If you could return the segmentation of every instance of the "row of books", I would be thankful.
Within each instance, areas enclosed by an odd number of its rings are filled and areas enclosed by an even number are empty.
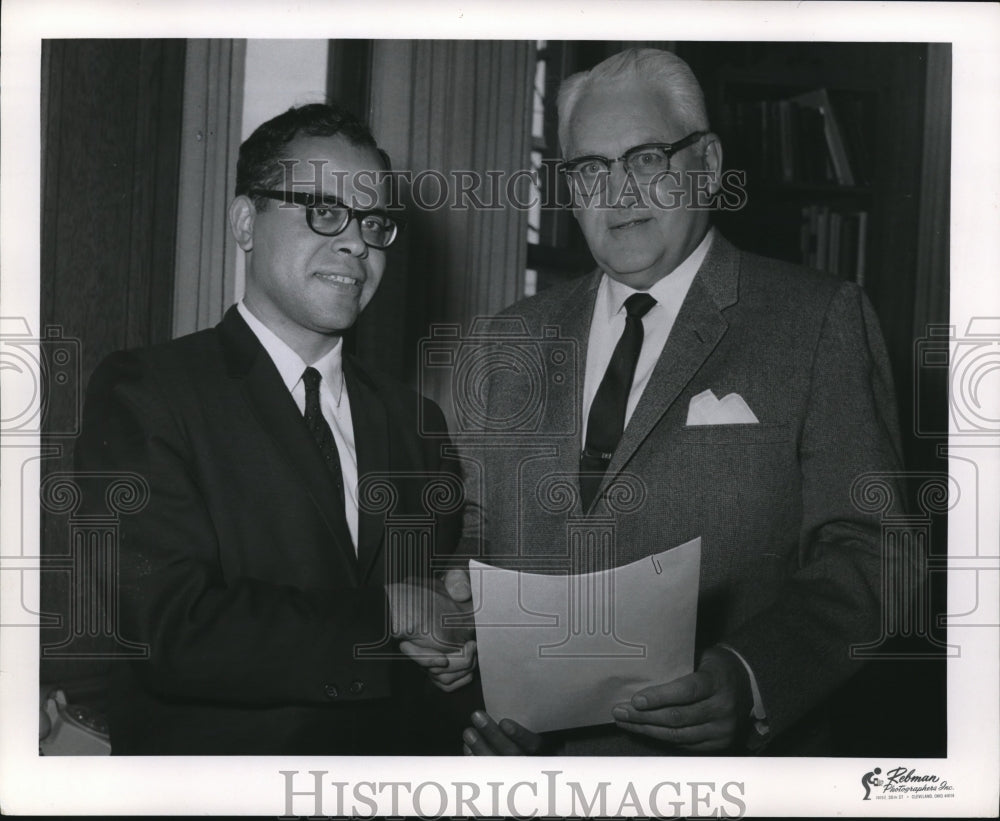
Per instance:
[[[805,265],[835,274],[845,279],[854,281],[864,286],[868,220],[868,212],[863,210],[842,210],[823,205],[812,204],[802,207],[801,242],[801,256]]]
[[[819,89],[780,100],[753,100],[736,102],[731,108],[732,125],[739,137],[750,175],[784,183],[867,186],[871,180],[864,98],[856,94]]]

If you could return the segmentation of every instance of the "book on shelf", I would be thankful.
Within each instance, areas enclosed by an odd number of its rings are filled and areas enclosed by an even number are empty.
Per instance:
[[[864,286],[865,282],[865,268],[868,212],[862,210],[859,214],[858,228],[857,255],[855,265],[855,276],[854,278],[858,285]]]
[[[870,184],[869,159],[865,129],[865,101],[853,92],[834,92],[821,88],[781,99],[739,100],[732,104],[727,118],[740,142],[740,147],[751,175],[785,184],[856,187]]]
[[[868,126],[870,121],[869,100],[864,96],[854,92],[830,90],[828,95],[831,102],[831,109],[837,112],[839,123],[842,129],[842,138],[857,187],[871,185],[871,159],[868,148],[871,143]]]
[[[818,111],[823,120],[825,141],[832,163],[838,185],[853,186],[857,184],[845,143],[843,130],[827,89],[823,88],[797,95],[791,99],[796,105]]]
[[[806,265],[864,285],[868,213],[863,210],[836,209],[824,204],[810,204],[802,207],[801,212],[800,245],[802,262]]]

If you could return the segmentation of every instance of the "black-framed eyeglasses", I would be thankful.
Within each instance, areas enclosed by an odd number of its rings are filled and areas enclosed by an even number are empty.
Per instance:
[[[613,164],[621,162],[626,174],[631,174],[638,183],[647,183],[670,170],[670,160],[672,155],[694,143],[710,132],[704,131],[695,131],[676,142],[670,143],[647,143],[635,146],[629,149],[620,157],[613,159],[599,155],[585,155],[563,161],[556,167],[571,181],[582,184],[591,190],[608,178]]]
[[[380,209],[365,210],[353,208],[329,197],[320,197],[304,192],[252,189],[249,195],[263,197],[300,205],[306,208],[306,221],[311,230],[323,236],[335,236],[344,231],[353,218],[358,221],[362,238],[366,245],[378,249],[388,248],[406,223]]]

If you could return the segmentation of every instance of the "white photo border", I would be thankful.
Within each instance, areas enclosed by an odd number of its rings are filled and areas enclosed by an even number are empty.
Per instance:
[[[24,318],[33,332],[39,329],[40,99],[41,40],[46,38],[159,37],[315,38],[319,31],[343,37],[574,39],[646,39],[655,20],[669,40],[949,42],[953,45],[953,113],[951,225],[951,324],[963,335],[973,317],[1000,317],[1000,116],[1000,5],[968,3],[655,3],[642,0],[599,2],[412,3],[405,6],[382,0],[345,5],[309,0],[294,2],[207,1],[63,2],[8,0],[2,6],[2,151],[0,315]],[[961,647],[961,656],[948,662],[948,757],[943,759],[901,759],[887,763],[933,773],[955,786],[950,801],[861,802],[860,778],[881,761],[862,759],[724,758],[513,759],[192,757],[188,758],[45,758],[37,756],[38,626],[7,625],[0,633],[0,807],[9,814],[201,814],[310,815],[317,809],[308,793],[288,804],[285,770],[295,772],[294,790],[309,793],[313,770],[326,773],[322,814],[376,814],[372,805],[350,797],[363,782],[442,783],[450,802],[440,809],[437,789],[428,788],[416,809],[404,794],[394,809],[382,792],[377,813],[456,815],[453,782],[477,783],[484,814],[568,814],[572,791],[563,785],[579,781],[589,797],[600,782],[610,781],[608,810],[644,814],[633,805],[619,806],[629,783],[644,806],[651,789],[665,779],[683,785],[686,814],[718,808],[725,814],[796,816],[996,816],[1000,778],[998,626],[994,624],[950,626],[948,641]],[[979,607],[996,614],[1000,584],[997,500],[1000,496],[1000,435],[969,440],[953,430],[950,446],[976,448],[980,520],[953,517],[949,524],[949,551],[963,556],[962,545],[978,544],[986,562],[975,586],[958,570],[949,578],[949,613]],[[17,572],[17,555],[37,555],[38,512],[20,498],[21,468],[38,442],[21,439],[0,448],[0,523],[0,625],[12,602],[38,600],[37,574]],[[713,784],[714,803],[691,808],[691,784]],[[1000,408],[1000,387],[993,374],[984,385],[993,408]],[[498,812],[491,813],[489,782],[503,782]],[[333,782],[348,783],[339,807]],[[730,801],[720,798],[722,786],[729,786]],[[674,798],[664,791],[661,810]],[[16,401],[4,387],[3,403]]]

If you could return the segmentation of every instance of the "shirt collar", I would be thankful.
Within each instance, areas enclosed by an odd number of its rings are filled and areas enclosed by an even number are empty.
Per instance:
[[[711,246],[716,230],[711,227],[694,251],[672,271],[652,285],[647,292],[656,300],[658,305],[665,304],[673,300],[683,300],[697,272],[701,266]],[[623,310],[625,301],[631,296],[640,291],[611,278],[605,272],[602,283],[607,289],[606,306],[608,310],[608,322]]]
[[[307,365],[297,353],[250,311],[242,299],[237,305],[237,309],[274,363],[285,386],[291,392],[301,379]],[[322,375],[321,388],[325,385],[339,408],[343,392],[342,347],[342,339],[338,339],[337,343],[333,349],[311,365]]]

